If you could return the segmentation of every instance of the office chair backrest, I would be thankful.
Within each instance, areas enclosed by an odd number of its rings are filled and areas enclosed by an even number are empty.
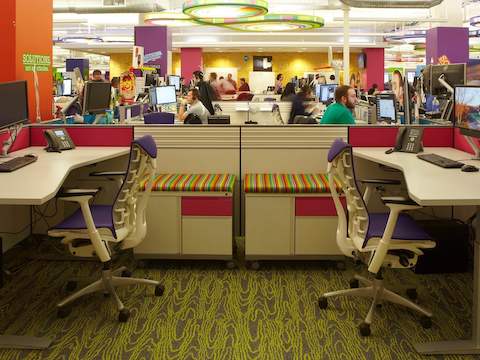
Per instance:
[[[255,94],[247,93],[240,93],[237,98],[236,100],[239,101],[251,101],[253,99],[254,95]]]
[[[128,167],[122,185],[117,194],[113,207],[113,221],[117,237],[124,238],[122,245],[122,249],[134,247],[142,241],[146,233],[146,222],[145,215],[147,203],[151,190],[152,181],[155,175],[157,151],[156,144],[152,136],[146,135],[133,141],[131,145]],[[140,184],[144,179],[149,179],[144,191],[141,191]]]
[[[369,221],[368,209],[358,188],[355,176],[352,147],[341,139],[336,139],[332,145],[328,154],[328,164],[329,184],[338,216],[337,239],[337,243],[342,252],[347,256],[353,257],[355,252],[366,245],[366,235],[368,231]],[[346,200],[348,215],[348,224],[347,222],[346,215],[335,186],[334,179],[340,182]]]
[[[154,113],[145,114],[144,117],[144,123],[147,124],[174,124],[175,114],[166,112],[152,112]]]

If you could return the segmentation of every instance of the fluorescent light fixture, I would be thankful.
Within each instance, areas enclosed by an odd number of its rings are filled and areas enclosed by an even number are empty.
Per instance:
[[[177,27],[194,26],[199,24],[193,21],[191,17],[186,15],[182,13],[170,12],[157,12],[155,13],[150,13],[145,15],[144,19],[144,23],[150,25],[164,26],[173,27]]]

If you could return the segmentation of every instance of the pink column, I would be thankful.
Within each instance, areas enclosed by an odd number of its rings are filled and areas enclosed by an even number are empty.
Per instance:
[[[181,48],[181,75],[184,79],[184,83],[187,84],[191,80],[193,72],[199,70],[203,70],[203,63],[202,48]]]
[[[371,88],[373,84],[377,84],[380,90],[384,90],[384,73],[385,69],[384,60],[384,48],[365,48],[364,51],[366,58],[366,72],[365,70],[366,78],[366,87],[367,89]]]

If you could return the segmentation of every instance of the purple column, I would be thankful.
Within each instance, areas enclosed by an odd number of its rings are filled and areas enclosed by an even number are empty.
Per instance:
[[[144,47],[144,65],[148,67],[154,67],[158,69],[160,76],[165,76],[167,72],[168,60],[168,51],[171,51],[171,34],[168,28],[164,26],[137,26],[134,31],[135,37],[135,45]]]
[[[469,29],[462,27],[438,27],[427,30],[426,39],[426,64],[436,64],[445,62],[447,59],[449,63],[467,63],[469,59]]]
[[[77,68],[78,67],[80,71],[83,76],[84,80],[88,80],[89,76],[89,59],[66,59],[66,71],[69,72],[73,72],[75,68]]]

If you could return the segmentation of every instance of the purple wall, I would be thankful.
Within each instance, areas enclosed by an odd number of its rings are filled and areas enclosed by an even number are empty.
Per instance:
[[[168,62],[168,53],[171,49],[171,33],[167,27],[163,26],[137,26],[134,31],[135,37],[135,45],[144,47],[144,58],[145,56],[144,66],[153,67],[160,69],[160,76],[165,76],[167,71]]]
[[[426,41],[426,64],[437,64],[441,56],[446,56],[451,63],[467,63],[469,59],[469,32],[468,28],[456,27],[438,27],[427,30]]]
[[[181,75],[184,79],[184,83],[187,84],[189,83],[192,77],[192,74],[194,71],[203,70],[203,56],[201,48],[181,48]]]
[[[84,80],[88,80],[89,74],[89,59],[66,59],[66,71],[69,72],[73,72],[75,68],[79,68],[84,78]]]

